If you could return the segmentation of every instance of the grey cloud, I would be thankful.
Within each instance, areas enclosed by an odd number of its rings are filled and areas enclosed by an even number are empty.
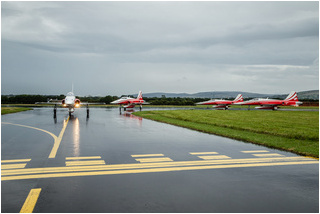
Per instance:
[[[2,2],[2,93],[18,91],[14,85],[18,82],[22,88],[24,84],[32,93],[36,93],[37,89],[32,89],[32,85],[44,85],[27,78],[26,71],[30,76],[39,75],[43,80],[50,79],[66,84],[68,78],[74,79],[78,84],[88,84],[87,90],[83,89],[78,93],[101,93],[96,87],[89,87],[94,81],[101,91],[120,94],[125,90],[139,91],[138,87],[129,83],[133,81],[141,81],[141,90],[160,91],[163,86],[172,92],[195,92],[209,90],[225,90],[229,88],[236,90],[266,90],[270,84],[287,75],[291,81],[276,90],[286,93],[286,88],[292,88],[296,78],[301,81],[300,88],[312,86],[318,89],[318,81],[314,79],[318,74],[314,61],[319,56],[319,2],[314,2]],[[261,86],[253,87],[258,80],[269,80]],[[48,83],[53,89],[44,89],[54,94],[54,84]],[[100,78],[92,78],[87,71],[94,73]],[[20,75],[24,80],[16,80]],[[58,89],[66,90],[64,86]]]

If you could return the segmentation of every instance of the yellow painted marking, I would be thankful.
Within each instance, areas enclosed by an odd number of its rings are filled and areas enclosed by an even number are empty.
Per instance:
[[[101,156],[92,156],[90,157],[66,157],[66,160],[74,160],[89,159],[101,159]]]
[[[64,173],[48,174],[38,174],[34,175],[16,176],[1,177],[1,181],[8,180],[14,180],[29,179],[50,178],[67,177],[82,176],[105,175],[126,174],[139,173],[162,172],[178,171],[193,170],[213,169],[234,168],[250,167],[273,166],[295,165],[308,164],[318,164],[318,161],[300,161],[296,162],[277,162],[265,163],[243,164],[220,165],[197,166],[191,166],[185,167],[177,166],[179,167],[159,168],[138,169],[126,170],[103,171],[83,172]]]
[[[274,153],[269,153],[267,154],[253,154],[254,156],[259,157],[263,157],[276,156],[285,156],[280,154]]]
[[[217,152],[194,152],[189,154],[194,155],[200,155],[213,154],[220,154]]]
[[[130,169],[143,168],[157,168],[161,167],[184,166],[204,165],[221,164],[228,164],[251,163],[271,162],[280,161],[307,161],[307,160],[311,161],[313,159],[309,159],[302,157],[280,157],[278,158],[260,158],[238,159],[211,160],[206,161],[200,160],[202,161],[187,161],[165,162],[147,163],[125,164],[106,165],[86,166],[80,166],[58,167],[34,168],[21,169],[9,170],[2,170],[2,176],[28,174],[52,173],[63,172],[72,172],[85,171],[108,170]]]
[[[66,162],[66,166],[74,166],[89,165],[98,165],[105,164],[105,161],[103,160],[98,160],[94,161],[70,161]]]
[[[216,159],[227,159],[231,158],[225,155],[216,155],[214,156],[197,156],[200,158],[205,160]]]
[[[18,159],[14,160],[1,160],[1,163],[8,163],[23,162],[28,162],[32,160],[30,159]]]
[[[2,124],[6,124],[11,125],[23,127],[32,129],[44,132],[50,135],[54,138],[54,145],[49,156],[49,158],[55,158],[56,154],[60,144],[62,138],[66,127],[69,120],[69,117],[66,122],[65,120],[64,123],[64,124],[59,136],[58,137],[52,133],[46,130],[45,130],[38,128],[30,126],[23,125],[19,124],[15,124],[6,122],[2,122]]]
[[[57,136],[50,132],[39,128],[28,126],[19,124],[15,124],[6,122],[2,122],[2,124],[14,125],[17,126],[29,128],[44,132],[50,135],[54,138],[55,141],[57,137]]]
[[[262,152],[260,153],[268,152],[270,151],[264,150],[253,150],[251,151],[242,151],[242,153],[259,153]]]
[[[150,158],[136,159],[136,161],[138,161],[142,163],[151,162],[162,162],[169,161],[173,161],[173,160],[167,157],[163,158]]]
[[[1,169],[3,170],[4,169],[12,169],[23,168],[27,165],[25,164],[7,164],[5,165],[1,165]]]
[[[68,123],[69,119],[69,116],[68,118],[65,122],[64,120],[64,124],[63,127],[57,139],[55,140],[54,145],[49,156],[49,158],[55,158],[56,154],[62,139],[64,133]]]
[[[41,188],[36,188],[38,189],[33,189],[30,191],[28,196],[27,199],[26,199],[24,204],[20,211],[20,213],[32,213],[34,208],[36,204],[41,191]]]
[[[152,157],[165,156],[162,154],[143,154],[139,155],[130,155],[133,157]]]

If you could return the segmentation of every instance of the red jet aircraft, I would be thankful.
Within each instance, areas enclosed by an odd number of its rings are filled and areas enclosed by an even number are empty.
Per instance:
[[[210,100],[202,102],[196,103],[198,105],[216,105],[212,107],[217,108],[222,108],[226,110],[230,107],[228,106],[236,103],[244,101],[243,100],[243,98],[241,94],[238,94],[236,98],[232,101],[228,100],[221,100],[223,99],[219,100],[215,99],[216,100]]]
[[[270,109],[274,110],[278,109],[278,106],[296,106],[296,107],[302,104],[302,102],[298,101],[297,93],[293,91],[287,96],[288,97],[284,100],[280,100],[264,98],[256,98],[248,101],[236,103],[236,105],[260,105],[259,107],[255,107],[255,108],[260,109]]]
[[[142,104],[150,104],[146,102],[145,102],[142,97],[142,93],[140,90],[137,98],[126,97],[122,97],[119,99],[112,102],[110,103],[113,104],[117,104],[121,105],[119,107],[121,113],[121,109],[122,105],[124,105],[123,107],[125,111],[128,108],[134,108],[136,104],[137,105],[140,105],[140,111],[142,108]]]

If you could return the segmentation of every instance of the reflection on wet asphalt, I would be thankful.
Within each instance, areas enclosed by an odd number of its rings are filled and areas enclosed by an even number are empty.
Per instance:
[[[319,179],[318,160],[302,157],[289,153],[221,137],[198,132],[136,117],[129,112],[123,112],[120,116],[118,108],[90,108],[90,117],[86,118],[86,109],[77,109],[68,122],[55,158],[48,158],[54,143],[54,136],[59,137],[68,113],[63,109],[58,109],[56,122],[51,108],[36,108],[35,110],[16,114],[2,116],[2,122],[27,126],[26,127],[2,123],[2,181],[1,204],[2,212],[20,212],[30,191],[41,188],[33,212],[319,212]],[[51,135],[38,129],[44,130],[51,133]]]

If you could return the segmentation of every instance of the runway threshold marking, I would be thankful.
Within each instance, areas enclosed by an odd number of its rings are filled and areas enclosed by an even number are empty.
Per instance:
[[[68,119],[65,121],[64,122],[63,127],[58,137],[54,134],[46,130],[30,126],[18,124],[10,123],[6,122],[2,122],[2,124],[4,124],[18,126],[32,129],[44,132],[48,134],[54,138],[54,144],[52,149],[49,155],[49,158],[55,158],[56,154],[63,136],[65,130],[67,126],[69,120],[69,116]]]
[[[41,188],[37,188],[35,189],[31,189],[31,191],[30,191],[28,196],[20,211],[20,213],[32,213],[36,204],[41,191]]]
[[[275,157],[273,158],[258,158],[236,159],[214,160],[189,161],[165,162],[150,163],[128,164],[101,165],[93,166],[58,167],[36,168],[32,169],[2,170],[1,173],[2,174],[1,181],[19,180],[28,179],[67,177],[82,176],[107,175],[140,173],[162,172],[179,171],[192,170],[215,169],[238,168],[248,167],[277,166],[310,164],[319,164],[319,161],[310,158],[298,157]]]

